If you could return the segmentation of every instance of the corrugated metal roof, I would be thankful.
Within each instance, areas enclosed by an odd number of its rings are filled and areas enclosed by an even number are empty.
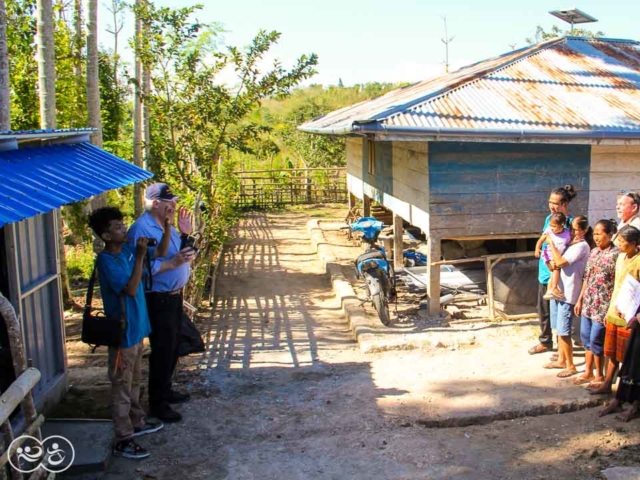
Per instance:
[[[550,41],[513,52],[466,67],[456,72],[394,91],[380,97],[336,111],[300,126],[300,130],[312,133],[338,134],[397,131],[411,134],[456,132],[460,134],[522,134],[526,132],[604,138],[609,137],[640,138],[640,41],[567,37]]]
[[[153,174],[88,143],[78,143],[36,147],[28,147],[14,150],[0,151],[0,177],[2,181],[0,189],[0,226],[51,211],[63,205],[84,199],[111,189],[123,187],[150,178]]]

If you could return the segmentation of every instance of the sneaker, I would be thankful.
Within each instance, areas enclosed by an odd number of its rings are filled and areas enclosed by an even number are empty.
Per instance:
[[[178,412],[174,410],[167,404],[164,404],[157,407],[152,407],[150,410],[150,414],[160,420],[167,423],[173,423],[178,422],[182,420],[182,415]]]
[[[142,427],[134,428],[134,433],[132,436],[133,438],[138,437],[159,431],[165,426],[162,422],[145,419],[145,423]]]
[[[134,459],[143,459],[149,457],[150,453],[145,449],[141,446],[136,443],[133,439],[128,439],[123,441],[116,443],[113,448],[113,454],[116,456],[120,456],[125,458]]]
[[[183,393],[173,390],[171,390],[168,396],[167,401],[169,404],[176,404],[183,403],[189,401],[191,397],[189,393]]]

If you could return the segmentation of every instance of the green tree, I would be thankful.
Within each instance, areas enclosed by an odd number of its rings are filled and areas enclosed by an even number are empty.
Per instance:
[[[7,39],[11,92],[11,121],[13,130],[26,129],[37,129],[39,125],[39,105],[36,86],[37,80],[38,64],[32,60],[36,57],[34,37],[36,32],[35,5],[35,0],[6,0],[7,26]]]
[[[533,36],[525,39],[526,43],[530,45],[540,43],[553,38],[565,36],[573,36],[593,38],[598,37],[604,37],[605,33],[601,31],[593,32],[589,30],[580,28],[574,28],[573,34],[570,29],[568,30],[563,30],[556,25],[553,26],[549,31],[545,30],[542,26],[538,25]]]
[[[256,120],[255,111],[264,100],[272,97],[283,98],[289,95],[298,83],[314,74],[317,58],[315,54],[302,55],[291,69],[286,69],[276,60],[271,66],[265,65],[265,55],[280,38],[280,33],[260,31],[245,50],[235,47],[219,49],[216,40],[220,27],[216,25],[205,25],[191,19],[200,6],[177,9],[159,8],[148,2],[142,2],[136,12],[145,27],[144,35],[140,38],[140,61],[150,71],[151,89],[147,101],[151,111],[151,148],[149,166],[161,178],[167,179],[189,201],[203,204],[208,221],[202,231],[208,249],[200,257],[205,263],[196,266],[196,277],[200,283],[207,276],[211,254],[220,244],[233,215],[233,201],[238,183],[232,174],[233,164],[228,160],[232,152],[249,152],[257,139],[269,132],[269,127]],[[230,68],[238,74],[237,84],[230,86],[219,81],[220,71]]]
[[[5,0],[0,0],[0,131],[6,130],[10,130],[10,88],[9,65],[7,42],[7,20]]]

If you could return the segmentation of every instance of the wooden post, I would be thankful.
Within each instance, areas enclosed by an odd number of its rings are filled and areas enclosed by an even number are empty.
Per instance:
[[[350,191],[348,194],[348,207],[351,212],[351,209],[355,207],[357,199],[356,198]]]
[[[22,338],[21,327],[14,308],[12,304],[0,293],[0,316],[4,319],[7,330],[12,360],[16,378],[19,378],[28,368],[25,349]],[[29,391],[24,398],[22,402],[22,407],[27,425],[32,423],[36,420],[37,414],[33,394]],[[42,438],[39,430],[37,430],[35,435],[38,439]]]
[[[489,312],[489,318],[491,321],[495,320],[494,290],[493,279],[493,274],[492,272],[493,266],[491,258],[485,258],[485,268],[488,300],[487,300]]]
[[[9,417],[21,402],[29,395],[36,384],[40,381],[41,375],[38,369],[33,368],[29,368],[16,379],[0,397],[0,423],[6,422]],[[37,417],[29,421],[31,424]]]
[[[440,265],[432,265],[431,262],[436,262],[440,260],[441,252],[441,242],[440,238],[431,234],[428,239],[428,260],[429,264],[428,273],[428,278],[427,293],[429,300],[429,315],[436,316],[440,314]]]
[[[393,253],[394,267],[396,271],[403,267],[403,218],[396,214],[395,213],[393,218],[394,224],[394,234]]]
[[[371,198],[364,194],[363,197],[363,216],[368,218],[371,214]]]

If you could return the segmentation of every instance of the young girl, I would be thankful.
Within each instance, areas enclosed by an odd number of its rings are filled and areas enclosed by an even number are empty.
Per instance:
[[[566,216],[560,212],[556,212],[551,215],[549,226],[543,233],[536,245],[536,258],[542,257],[547,267],[553,258],[551,248],[548,242],[552,242],[558,251],[562,254],[571,240],[571,232],[566,226]],[[558,285],[560,281],[560,270],[556,269],[554,270],[550,268],[551,274],[546,293],[543,297],[546,300],[564,300],[564,293],[559,289]],[[543,244],[545,244],[545,248],[541,249]]]

